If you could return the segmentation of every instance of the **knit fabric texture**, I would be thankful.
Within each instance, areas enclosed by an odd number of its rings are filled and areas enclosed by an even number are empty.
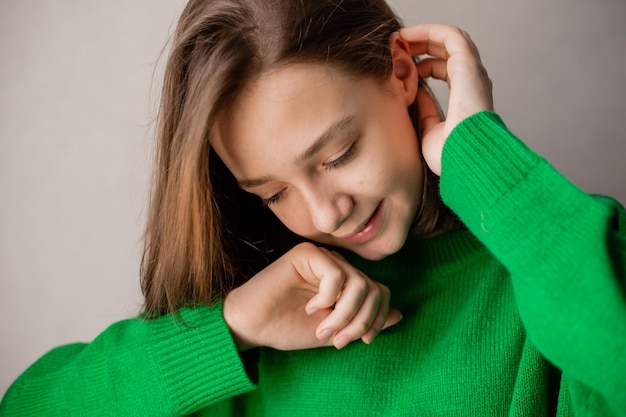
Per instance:
[[[169,416],[194,414],[200,416],[507,416],[626,416],[626,216],[622,207],[611,198],[591,196],[577,188],[509,132],[496,113],[481,112],[463,121],[447,139],[442,158],[441,196],[467,227],[427,240],[409,240],[399,252],[375,263],[352,255],[349,261],[372,278],[391,288],[391,304],[403,313],[402,322],[380,333],[370,346],[357,340],[341,350],[328,348],[283,352],[263,347],[239,356],[221,313],[221,305],[180,310],[184,325],[170,315],[149,321],[138,318],[115,323],[89,344],[74,344],[56,348],[37,361],[16,380],[0,403],[0,416]]]

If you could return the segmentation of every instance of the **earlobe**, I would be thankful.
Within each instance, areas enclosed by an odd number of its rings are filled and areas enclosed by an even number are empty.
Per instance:
[[[413,103],[416,98],[418,82],[418,76],[416,67],[407,42],[401,38],[399,32],[395,32],[391,34],[389,41],[389,47],[393,63],[392,80],[401,83],[402,90],[402,94],[405,98],[407,106]]]

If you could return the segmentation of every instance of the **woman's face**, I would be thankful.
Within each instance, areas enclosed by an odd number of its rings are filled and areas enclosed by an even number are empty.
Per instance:
[[[399,78],[394,74],[383,86],[370,80],[356,80],[333,68],[316,64],[296,64],[265,74],[244,93],[218,127],[212,146],[238,181],[243,189],[259,196],[283,223],[295,233],[318,242],[348,249],[368,259],[379,259],[396,251],[403,245],[415,215],[422,191],[423,173],[418,142],[407,108],[414,101],[417,82]]]

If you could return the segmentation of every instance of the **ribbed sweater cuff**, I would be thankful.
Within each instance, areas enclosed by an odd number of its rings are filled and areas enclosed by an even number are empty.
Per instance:
[[[530,248],[544,249],[549,237],[555,244],[566,237],[582,244],[593,235],[596,240],[602,238],[604,224],[598,219],[610,217],[610,209],[583,192],[554,169],[547,161],[530,149],[509,131],[497,114],[490,112],[480,112],[466,119],[453,130],[444,147],[442,158],[441,194],[443,199],[468,227],[475,234],[503,261],[509,259],[512,251],[517,251],[522,239],[529,245],[519,253],[527,256],[510,258],[509,268],[516,262],[525,267],[529,255],[538,255]],[[576,219],[577,227],[575,231],[569,227],[572,219]],[[531,244],[531,236],[538,241]]]
[[[161,318],[160,329],[154,333],[156,339],[154,357],[159,363],[163,379],[174,403],[181,414],[187,414],[217,402],[254,389],[254,384],[250,381],[223,317],[221,303],[211,307],[199,307],[195,309],[185,309],[180,311],[183,322],[172,316]]]
[[[496,113],[485,111],[471,116],[460,123],[451,133],[444,147],[442,159],[441,193],[444,200],[453,210],[457,212],[468,225],[480,223],[482,211],[495,204],[497,200],[525,178],[528,174],[542,159],[509,132],[501,119]]]

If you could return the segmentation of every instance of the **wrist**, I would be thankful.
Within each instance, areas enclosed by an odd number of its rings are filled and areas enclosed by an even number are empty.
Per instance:
[[[233,299],[233,293],[237,290],[235,289],[224,298],[222,312],[224,320],[229,329],[234,342],[239,352],[243,352],[258,346],[258,345],[250,340],[242,331],[242,324],[245,314],[237,307],[236,303]]]

